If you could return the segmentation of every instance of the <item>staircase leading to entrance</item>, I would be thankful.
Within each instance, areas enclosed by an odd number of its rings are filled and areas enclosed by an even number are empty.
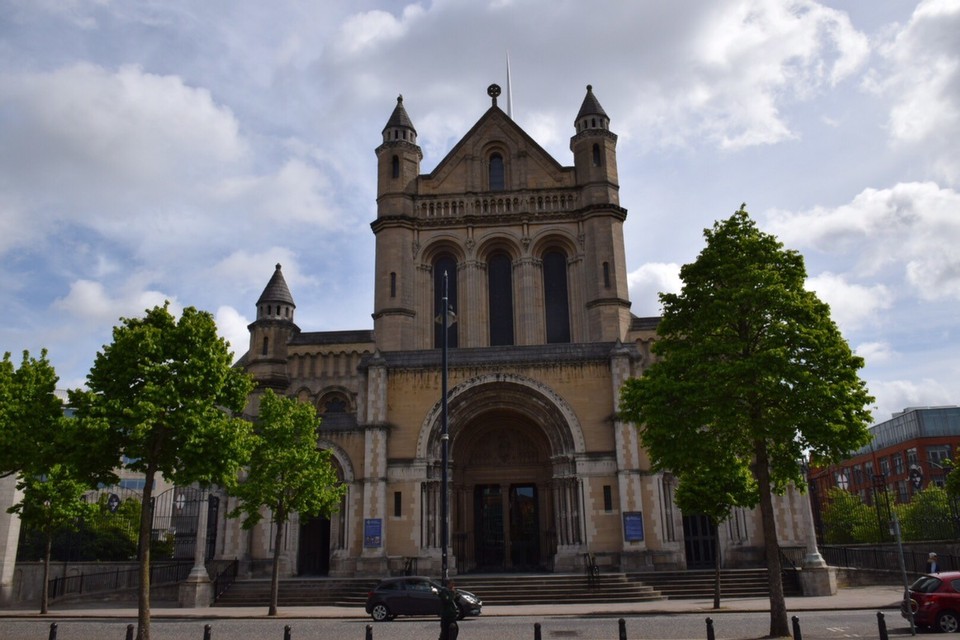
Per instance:
[[[628,574],[629,579],[651,586],[668,599],[689,599],[712,598],[714,594],[714,570],[692,570],[690,571],[669,571],[634,573]],[[721,570],[721,598],[768,597],[768,570],[764,568],[755,569],[729,569]],[[784,596],[802,596],[798,575],[795,571],[783,571]]]
[[[506,574],[502,575],[466,574],[454,577],[456,586],[477,594],[486,605],[544,604],[569,602],[590,603],[624,603],[654,601],[662,599],[713,598],[713,571],[677,571],[640,573],[603,573],[591,584],[583,574]],[[316,578],[280,580],[278,606],[363,606],[368,592],[376,583],[376,579],[351,579]],[[767,569],[723,570],[721,574],[721,598],[752,597],[767,597]],[[268,606],[271,582],[266,579],[236,581],[217,601],[215,606]],[[799,583],[794,572],[784,572],[784,595],[800,595]]]

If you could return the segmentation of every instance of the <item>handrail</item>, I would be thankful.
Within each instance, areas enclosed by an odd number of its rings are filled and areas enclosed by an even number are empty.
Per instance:
[[[220,568],[213,578],[213,598],[214,602],[233,584],[238,574],[239,560],[235,558]]]

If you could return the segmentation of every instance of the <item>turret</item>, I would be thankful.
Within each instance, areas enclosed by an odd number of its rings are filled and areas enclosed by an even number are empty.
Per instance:
[[[300,332],[294,321],[295,303],[283,276],[280,264],[276,264],[275,271],[257,302],[257,319],[247,327],[250,332],[250,345],[247,357],[247,370],[256,380],[259,386],[273,388],[284,392],[288,384],[287,365],[287,346],[291,338]]]
[[[410,249],[415,243],[414,233],[415,199],[418,189],[422,151],[416,143],[417,133],[403,105],[403,97],[399,96],[395,107],[383,131],[383,142],[376,150],[378,161],[378,176],[377,219],[372,226],[377,242],[375,273],[374,329],[379,349],[388,351],[411,347],[413,338],[415,269]]]
[[[577,185],[586,187],[583,193],[585,205],[602,204],[619,204],[619,189],[616,159],[616,148],[617,136],[609,130],[609,118],[593,93],[592,85],[586,85],[587,93],[575,120],[576,134],[571,138],[570,147],[574,155]]]
[[[378,217],[397,215],[411,215],[413,211],[412,197],[416,192],[416,179],[419,175],[422,151],[416,143],[417,133],[403,105],[403,95],[397,97],[397,104],[382,132],[383,142],[376,150],[378,158]]]

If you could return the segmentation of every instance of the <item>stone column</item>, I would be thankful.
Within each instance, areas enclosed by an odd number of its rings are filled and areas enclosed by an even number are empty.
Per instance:
[[[815,525],[809,492],[802,494],[796,491],[797,499],[803,503],[798,511],[802,512],[805,522],[806,553],[800,573],[801,589],[804,596],[837,595],[837,579],[835,567],[829,567],[819,551],[817,545]]]
[[[211,606],[213,597],[213,589],[211,581],[205,566],[205,555],[208,521],[208,490],[199,488],[197,502],[198,516],[194,554],[194,565],[185,582],[179,585],[179,606],[185,608],[199,608]]]
[[[15,514],[7,513],[6,508],[13,505],[20,500],[20,492],[16,490],[16,477],[13,475],[0,479],[0,505],[4,505],[0,512],[0,605],[10,605],[13,601],[13,583],[21,523],[19,517]]]

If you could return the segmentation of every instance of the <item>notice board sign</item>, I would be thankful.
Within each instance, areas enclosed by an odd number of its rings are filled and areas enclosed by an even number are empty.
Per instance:
[[[623,517],[624,537],[627,542],[636,542],[644,540],[644,529],[642,517],[642,512],[624,512]]]
[[[364,548],[378,548],[382,546],[382,518],[364,519]]]

